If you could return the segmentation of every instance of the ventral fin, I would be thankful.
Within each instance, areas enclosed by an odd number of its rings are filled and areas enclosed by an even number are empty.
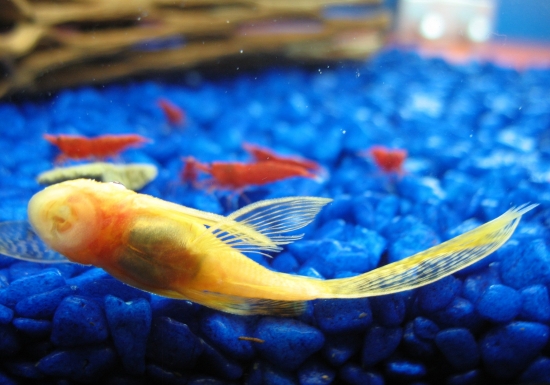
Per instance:
[[[280,251],[280,245],[288,244],[302,238],[304,234],[284,235],[302,228],[312,222],[323,206],[332,201],[331,199],[314,197],[288,197],[261,201],[248,205],[226,217],[226,221],[221,221],[216,225],[211,227],[208,231],[213,234],[225,244],[242,252],[252,252],[259,253]]]
[[[184,295],[187,299],[211,308],[229,313],[240,315],[265,315],[291,317],[301,315],[305,310],[307,305],[307,301],[285,301],[243,297],[211,292],[205,292],[193,290],[186,290]]]
[[[0,253],[21,260],[40,263],[65,263],[71,261],[61,254],[50,249],[38,236],[27,221],[13,221],[9,222],[4,222],[0,223]]]

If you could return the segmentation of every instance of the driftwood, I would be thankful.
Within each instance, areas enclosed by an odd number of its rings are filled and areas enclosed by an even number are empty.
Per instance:
[[[378,0],[82,0],[0,0],[0,96],[19,90],[41,91],[85,83],[105,81],[119,77],[155,71],[188,67],[223,58],[268,53],[304,60],[364,58],[381,47],[390,19],[388,13],[379,8]]]

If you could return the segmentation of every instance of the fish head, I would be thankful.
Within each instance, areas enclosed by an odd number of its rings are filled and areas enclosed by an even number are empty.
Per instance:
[[[125,190],[123,185],[112,183],[101,183],[90,180],[79,179],[64,182],[50,186],[35,194],[28,203],[28,219],[34,231],[52,249],[64,255],[74,262],[85,264],[95,264],[91,253],[87,251],[92,243],[98,238],[104,217],[104,212],[102,205],[106,197],[112,196],[121,190]]]

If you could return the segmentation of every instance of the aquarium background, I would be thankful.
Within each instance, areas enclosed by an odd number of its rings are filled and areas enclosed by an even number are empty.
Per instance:
[[[35,181],[38,174],[52,168],[59,151],[42,137],[44,133],[90,135],[136,133],[152,140],[141,148],[125,151],[110,161],[117,163],[145,163],[157,166],[159,175],[139,192],[205,211],[226,215],[252,201],[287,196],[320,196],[334,199],[305,231],[305,237],[270,258],[250,254],[259,264],[277,271],[325,279],[357,275],[431,247],[501,215],[511,207],[533,202],[540,205],[524,216],[512,238],[501,249],[472,266],[422,288],[391,295],[351,300],[314,300],[301,317],[237,316],[215,311],[190,302],[165,298],[128,287],[97,268],[72,264],[41,265],[0,256],[0,384],[146,384],[155,381],[168,384],[486,384],[550,382],[550,254],[548,250],[550,211],[550,69],[512,67],[475,59],[461,64],[423,56],[408,49],[388,47],[367,61],[324,61],[320,64],[297,65],[277,62],[271,65],[195,68],[184,72],[9,98],[0,101],[0,222],[25,220],[28,199],[43,188]],[[323,169],[316,178],[295,178],[238,191],[201,189],[181,179],[184,157],[192,156],[201,161],[252,161],[242,143],[255,143],[283,155],[304,157],[318,162]],[[408,151],[402,172],[384,172],[367,152],[375,144]],[[183,111],[184,120],[172,123],[157,102],[166,98]]]

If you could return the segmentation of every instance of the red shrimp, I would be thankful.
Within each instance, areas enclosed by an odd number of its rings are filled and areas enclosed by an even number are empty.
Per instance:
[[[56,163],[68,159],[87,159],[89,158],[102,159],[115,156],[129,147],[138,147],[145,143],[150,142],[148,138],[135,134],[117,135],[105,135],[92,138],[76,135],[56,135],[44,134],[44,138],[52,144],[58,147],[62,153],[56,159]]]
[[[202,164],[193,159],[187,158],[185,167],[182,173],[183,180],[192,181],[196,178],[196,170],[201,171],[211,175],[212,179],[207,182],[211,188],[229,189],[232,190],[243,190],[247,187],[255,185],[263,185],[274,182],[293,177],[302,177],[313,178],[316,176],[302,167],[273,161],[266,161],[255,163],[227,162],[213,162],[209,165]]]
[[[385,173],[392,173],[394,172],[402,176],[404,172],[403,168],[403,164],[408,154],[406,150],[400,149],[392,149],[382,146],[372,146],[368,152],[372,157],[379,168],[380,167]]]
[[[189,156],[182,159],[185,164],[183,169],[180,174],[180,177],[183,182],[187,182],[192,184],[192,185],[196,186],[198,179],[198,170],[206,173],[210,173],[210,168],[208,165],[198,162],[193,156]]]
[[[295,157],[287,157],[279,155],[275,153],[269,149],[248,143],[244,143],[243,147],[257,162],[270,161],[274,161],[282,164],[286,164],[301,167],[312,171],[316,171],[320,169],[320,165],[313,161],[306,159]]]
[[[185,112],[179,107],[167,99],[160,98],[157,103],[164,113],[169,123],[173,125],[183,125],[185,121]]]

